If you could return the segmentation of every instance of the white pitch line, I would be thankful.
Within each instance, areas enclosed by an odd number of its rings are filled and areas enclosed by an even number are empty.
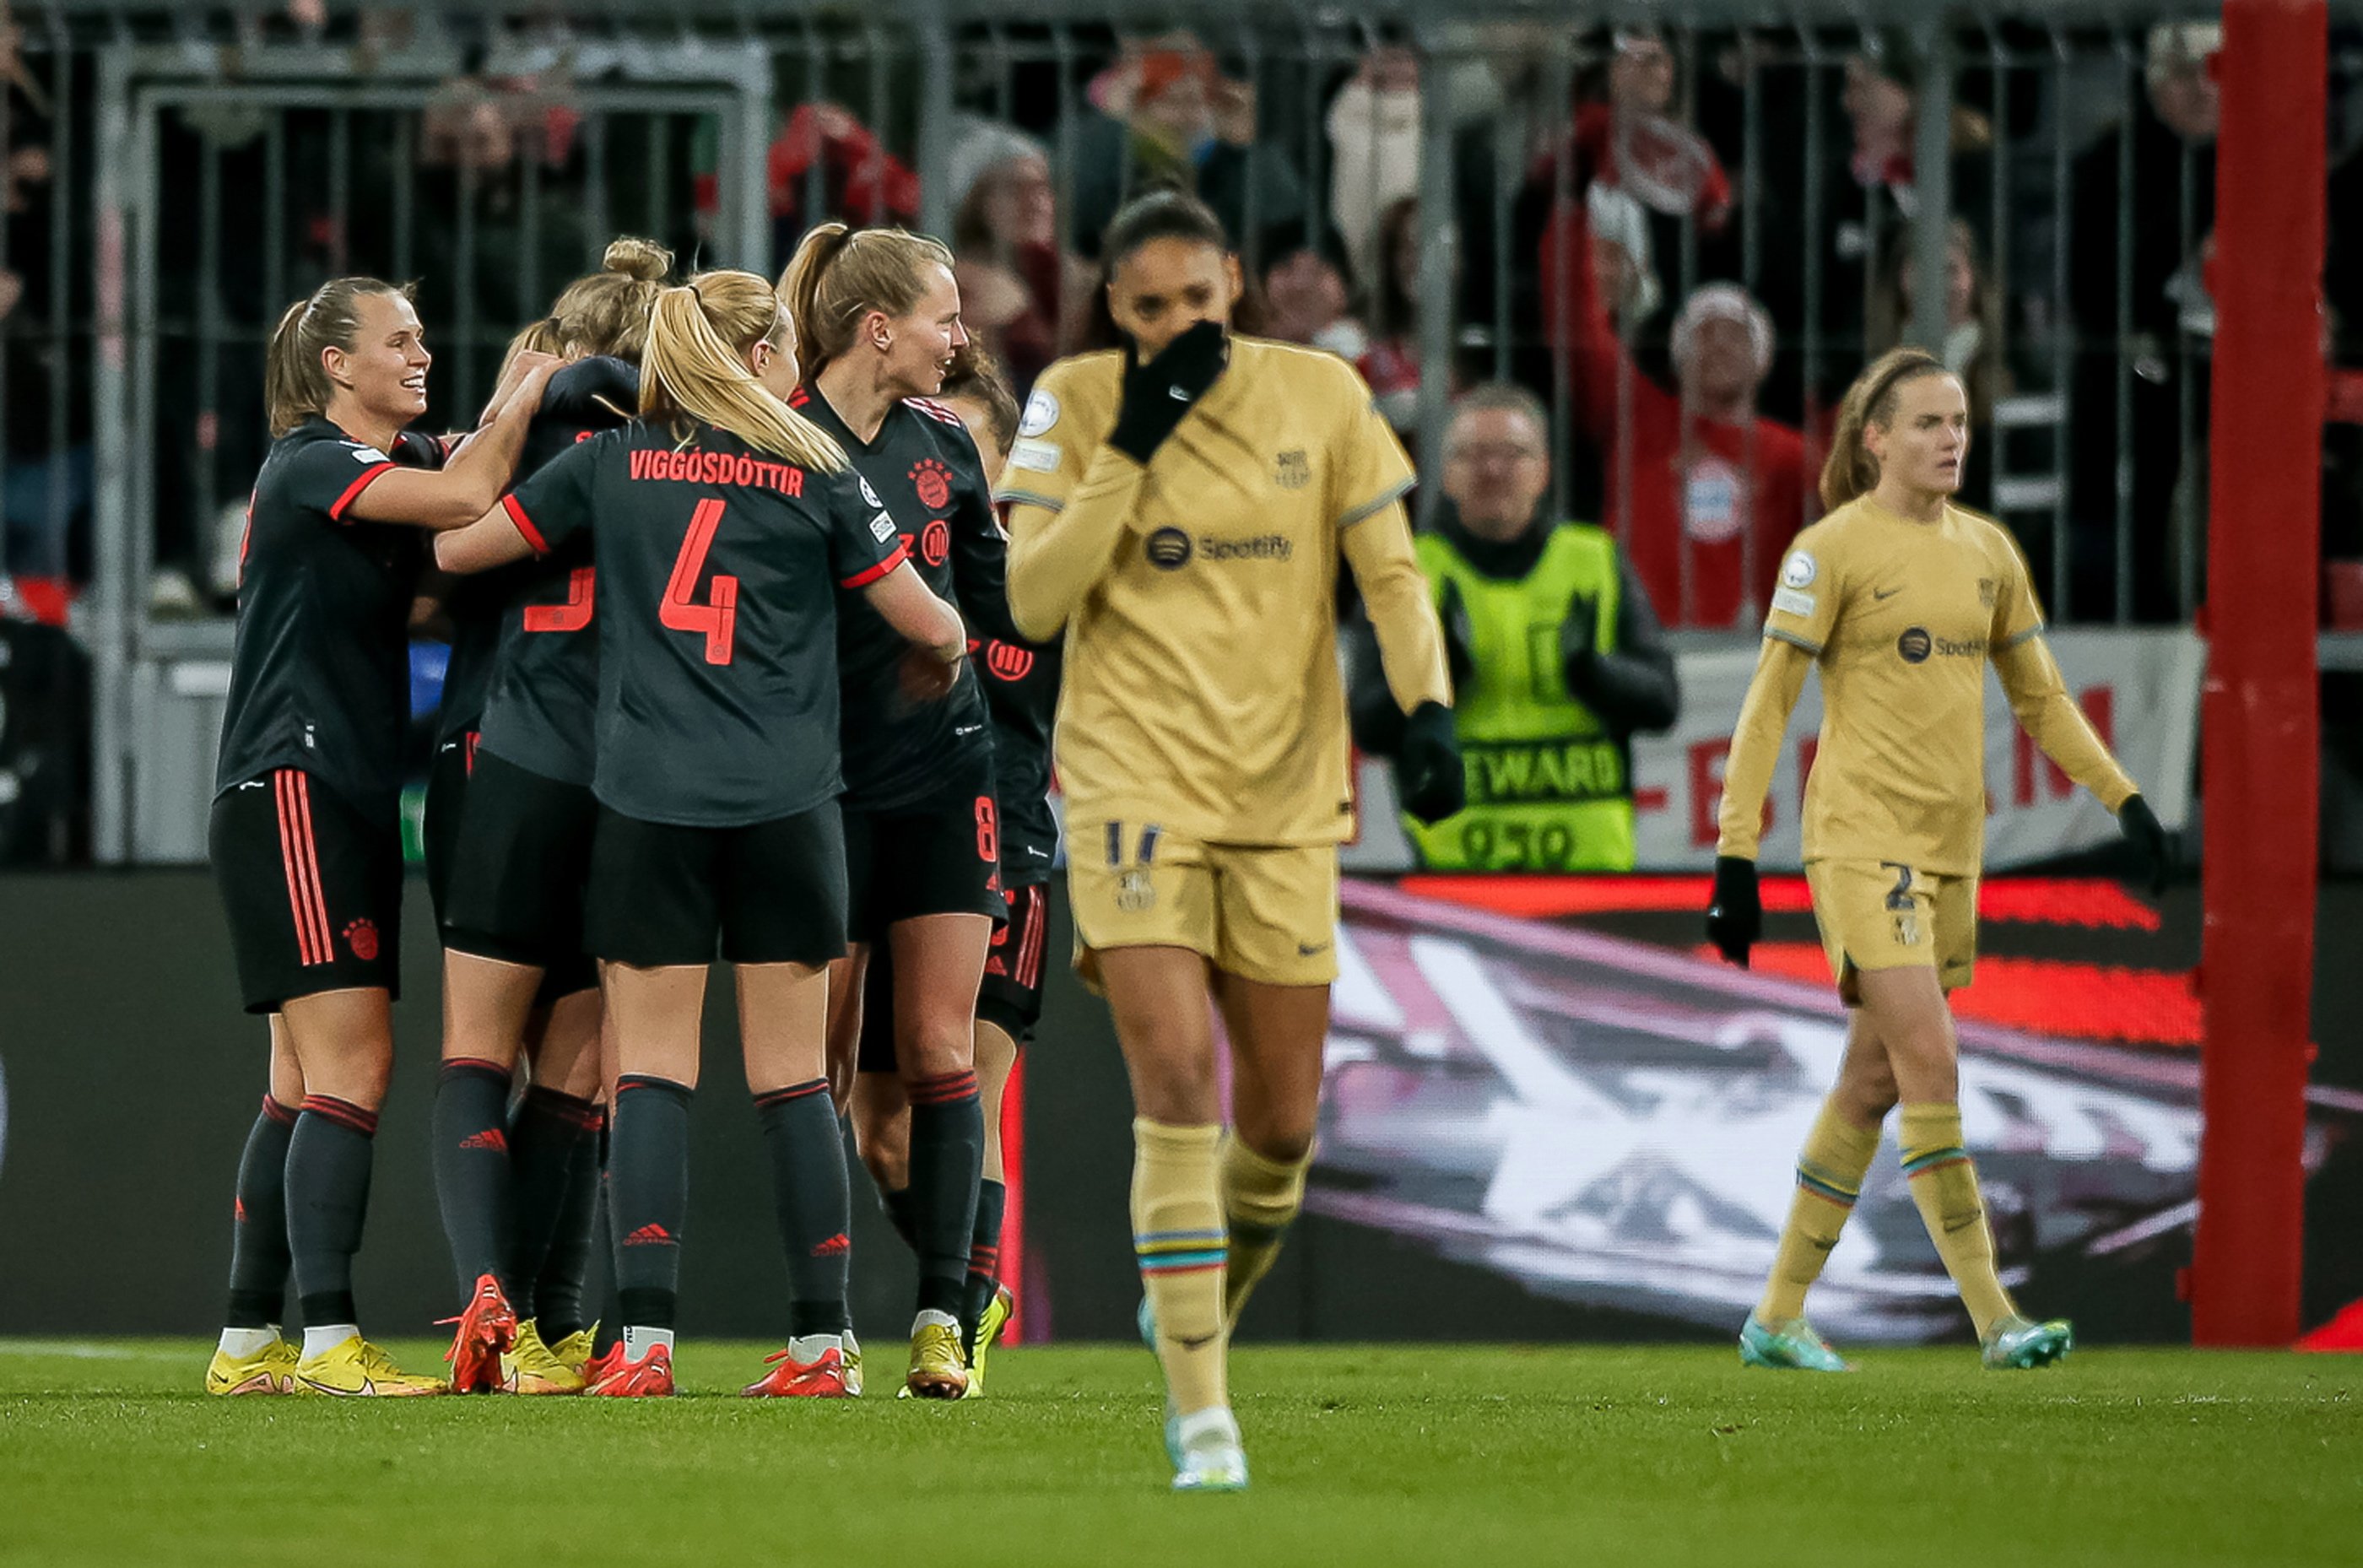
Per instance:
[[[191,1353],[184,1350],[137,1349],[90,1342],[28,1340],[0,1340],[0,1354],[39,1358],[100,1360],[184,1360]]]

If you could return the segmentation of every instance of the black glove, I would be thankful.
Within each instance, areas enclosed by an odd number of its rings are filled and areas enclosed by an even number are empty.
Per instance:
[[[1559,648],[1565,679],[1571,692],[1579,694],[1588,684],[1597,651],[1598,608],[1596,598],[1581,593],[1571,597],[1559,632]]]
[[[1706,915],[1706,930],[1710,940],[1728,961],[1744,969],[1749,966],[1749,948],[1760,938],[1762,922],[1756,862],[1751,860],[1719,855],[1715,863],[1712,901]]]
[[[1461,811],[1466,803],[1466,784],[1452,710],[1435,701],[1425,702],[1406,718],[1403,740],[1397,760],[1397,789],[1403,808],[1421,822],[1432,825]]]
[[[1225,328],[1218,322],[1202,321],[1179,335],[1152,359],[1141,363],[1129,342],[1125,349],[1121,406],[1108,443],[1144,465],[1222,373],[1227,361],[1228,343]]]
[[[1456,695],[1473,678],[1476,669],[1473,624],[1456,581],[1447,579],[1437,606],[1448,666]]]
[[[2174,858],[2172,840],[2155,817],[2143,796],[2136,793],[2127,798],[2116,814],[2125,839],[2138,850],[2149,871],[2149,890],[2153,897],[2164,895]]]

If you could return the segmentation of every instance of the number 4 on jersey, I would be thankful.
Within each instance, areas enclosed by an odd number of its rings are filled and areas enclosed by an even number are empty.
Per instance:
[[[660,624],[671,629],[704,634],[706,638],[705,662],[728,665],[733,659],[738,578],[718,573],[712,578],[709,602],[701,604],[693,597],[725,509],[724,501],[710,498],[698,503],[671,575],[660,611]]]

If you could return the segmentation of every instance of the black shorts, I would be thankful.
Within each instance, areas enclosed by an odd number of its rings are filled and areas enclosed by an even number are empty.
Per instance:
[[[431,903],[438,926],[448,922],[454,866],[459,862],[461,828],[477,753],[478,730],[471,729],[438,744],[430,763],[421,824],[421,834]]]
[[[399,995],[400,922],[405,873],[401,830],[395,819],[375,824],[336,792],[300,770],[282,769],[232,786],[217,796],[211,810],[208,850],[226,911],[245,1007],[250,1013],[268,1014],[292,999],[333,991],[377,986]]]
[[[708,964],[717,953],[733,963],[826,964],[845,953],[847,895],[844,840],[838,808],[833,800],[800,814],[745,827],[708,828],[648,823],[600,806],[592,854],[585,922],[586,947],[597,958],[641,968]]]
[[[1036,884],[1009,890],[1006,895],[1007,920],[995,928],[975,1010],[977,1020],[997,1026],[1019,1046],[1030,1045],[1042,1011],[1044,965],[1048,905],[1047,886]],[[857,1065],[861,1073],[896,1073],[898,1059],[893,1032],[893,969],[890,946],[882,941],[871,951],[864,977],[863,1007]]]
[[[541,995],[545,1002],[596,986],[596,965],[584,950],[584,907],[599,807],[589,787],[555,781],[478,747],[467,787],[463,822],[458,830],[447,898],[438,902],[444,946],[453,951],[545,971]],[[436,797],[429,792],[430,844]]]
[[[877,944],[889,926],[904,920],[943,914],[982,914],[1000,920],[1006,914],[1000,886],[997,810],[987,773],[973,792],[964,790],[940,800],[880,813],[849,806],[844,816],[850,906],[849,929],[853,940]]]

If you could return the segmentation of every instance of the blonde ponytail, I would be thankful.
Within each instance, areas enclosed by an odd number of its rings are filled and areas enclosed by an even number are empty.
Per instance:
[[[827,363],[851,350],[862,316],[874,309],[891,317],[908,314],[925,298],[932,281],[925,272],[931,264],[952,269],[953,253],[938,240],[895,228],[852,230],[841,222],[817,224],[802,240],[780,280],[779,293],[793,317],[804,357],[804,380],[811,382]]]
[[[656,299],[642,361],[639,409],[644,418],[670,420],[678,426],[693,421],[726,429],[750,446],[816,472],[836,473],[849,466],[844,451],[831,437],[774,396],[746,365],[745,355],[758,341],[777,340],[791,328],[773,287],[755,274],[732,270],[702,273],[686,285],[664,288]]]
[[[1863,436],[1868,427],[1886,427],[1894,417],[1898,394],[1903,385],[1927,374],[1950,374],[1943,361],[1921,348],[1897,348],[1880,357],[1861,373],[1848,389],[1840,406],[1829,452],[1820,475],[1819,491],[1825,510],[1834,510],[1875,489],[1880,478],[1880,463],[1864,444]]]

